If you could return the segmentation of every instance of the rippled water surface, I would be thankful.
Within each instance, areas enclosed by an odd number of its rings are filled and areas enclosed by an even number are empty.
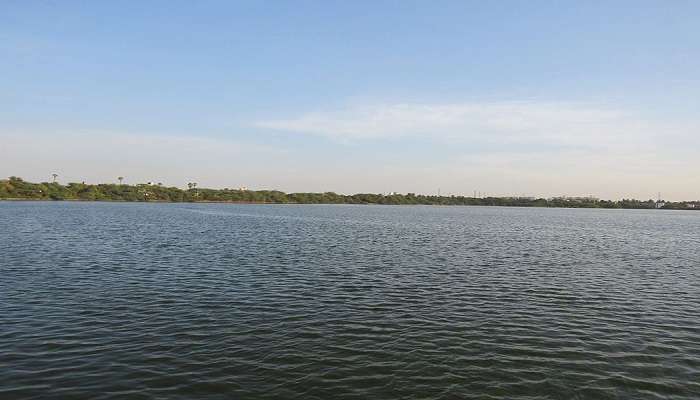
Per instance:
[[[608,399],[700,399],[700,212],[438,207],[66,203],[0,203],[0,399]]]

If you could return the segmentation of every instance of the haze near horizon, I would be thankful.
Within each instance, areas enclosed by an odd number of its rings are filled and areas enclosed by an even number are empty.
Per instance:
[[[252,187],[298,192],[414,192],[471,195],[474,190],[492,195],[632,197],[646,200],[661,192],[667,200],[700,200],[699,115],[700,71],[700,3],[677,1],[595,3],[515,2],[306,2],[274,3],[221,1],[89,3],[67,2],[5,2],[0,5],[0,135],[0,179],[14,174],[33,181],[47,181],[57,172],[60,181],[113,182],[123,175],[129,183],[156,181],[180,187],[193,180],[203,187]]]

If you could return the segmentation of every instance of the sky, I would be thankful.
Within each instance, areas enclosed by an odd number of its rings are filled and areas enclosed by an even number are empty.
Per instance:
[[[626,198],[682,200],[700,200],[700,2],[694,1],[306,1],[125,1],[115,2],[10,0],[0,2],[0,177],[19,176],[31,181],[48,181],[55,172],[60,182],[116,182],[119,175],[128,183],[154,181],[178,187],[197,181],[200,187],[246,187],[299,192],[377,193],[402,192],[507,196],[593,196],[612,199]]]

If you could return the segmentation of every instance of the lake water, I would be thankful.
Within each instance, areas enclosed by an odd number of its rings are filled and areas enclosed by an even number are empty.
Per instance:
[[[0,202],[0,399],[619,399],[700,399],[700,212],[493,208],[481,207],[63,203]]]

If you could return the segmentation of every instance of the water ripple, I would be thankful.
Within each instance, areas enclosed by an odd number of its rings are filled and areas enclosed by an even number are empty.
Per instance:
[[[0,203],[0,399],[160,399],[332,399],[700,399],[700,213],[642,211],[484,208],[474,207],[304,206],[66,203]]]

